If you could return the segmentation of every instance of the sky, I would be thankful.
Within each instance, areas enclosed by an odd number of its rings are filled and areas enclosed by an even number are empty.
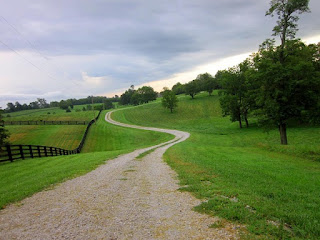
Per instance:
[[[270,5],[269,0],[145,0],[9,0],[0,0],[1,5],[0,14],[0,107],[5,108],[7,102],[28,103],[42,97],[49,101],[73,98],[82,98],[90,95],[109,96],[120,95],[133,84],[137,88],[144,85],[153,87],[158,92],[164,87],[170,87],[178,82],[185,83],[194,79],[198,74],[208,72],[214,75],[216,71],[226,69],[239,63],[252,53],[257,51],[260,44],[266,39],[272,37],[272,29],[276,22],[276,17],[264,16]],[[311,0],[309,5],[311,12],[302,14],[298,23],[299,30],[296,36],[307,43],[320,42],[320,0]]]

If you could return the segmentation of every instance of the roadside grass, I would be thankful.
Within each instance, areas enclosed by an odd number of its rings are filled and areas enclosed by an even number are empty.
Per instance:
[[[19,201],[47,188],[54,186],[53,185],[84,174],[93,170],[100,165],[104,163],[107,159],[111,159],[119,155],[128,152],[125,150],[121,150],[119,151],[114,151],[94,153],[79,154],[73,155],[42,158],[37,158],[17,161],[10,163],[6,163],[0,164],[0,209],[11,203]]]
[[[165,159],[171,167],[177,171],[182,186],[181,190],[189,191],[205,202],[195,208],[198,211],[219,216],[242,224],[246,224],[251,238],[282,239],[320,239],[320,148],[319,144],[320,134],[320,127],[288,127],[288,146],[281,146],[277,129],[266,133],[257,127],[254,121],[249,128],[239,129],[237,123],[231,123],[228,118],[222,118],[218,98],[216,91],[214,96],[209,97],[205,94],[197,95],[193,101],[187,96],[180,96],[178,107],[173,114],[162,108],[161,104],[152,104],[113,113],[113,118],[119,121],[138,125],[177,129],[191,132],[189,140],[171,147],[165,154]]]
[[[88,134],[88,136],[83,149],[83,152],[95,152],[117,150],[127,149],[133,146],[132,150],[145,147],[156,145],[170,140],[175,137],[172,135],[158,132],[127,128],[116,126],[106,122],[104,119],[107,111],[103,111],[100,116],[96,124],[92,125]]]
[[[112,159],[122,154],[129,153],[136,149],[150,146],[172,139],[172,135],[167,134],[115,126],[104,121],[104,116],[107,111],[104,111],[97,122],[97,125],[93,125],[89,131],[84,147],[84,153],[74,155],[20,160],[0,164],[0,209],[11,203],[19,201],[37,192],[50,188],[56,184],[92,171],[107,160]],[[38,138],[43,137],[43,142],[63,134],[57,130],[53,128],[52,132],[45,131],[38,135]],[[67,134],[72,126],[68,126],[61,131]],[[53,127],[62,127],[60,126],[35,126],[44,128]],[[25,140],[29,145],[32,138]],[[32,126],[20,126],[23,127],[34,127]],[[27,133],[29,135],[33,130]],[[17,128],[17,132],[21,131]]]
[[[9,140],[11,144],[34,145],[40,145],[58,147],[70,150],[77,148],[82,138],[86,128],[86,125],[39,125],[15,125],[11,126],[6,126],[6,128],[9,132],[10,136]]]

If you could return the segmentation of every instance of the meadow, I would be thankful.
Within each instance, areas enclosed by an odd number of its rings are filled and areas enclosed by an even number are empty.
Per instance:
[[[89,110],[91,111],[82,111],[82,107],[87,107],[87,105],[77,105],[69,112],[65,112],[67,111],[59,108],[51,108],[31,110],[27,110],[21,111],[5,114],[3,114],[3,121],[26,121],[30,120],[35,121],[89,121],[93,119],[97,115],[99,111],[95,110],[96,111]]]
[[[20,160],[12,162],[0,163],[0,209],[11,203],[21,200],[35,193],[55,186],[56,184],[81,175],[93,170],[107,160],[115,158],[116,156],[130,152],[136,149],[151,146],[171,139],[174,137],[167,134],[126,128],[115,126],[105,122],[104,117],[107,111],[103,111],[95,126],[95,123],[89,131],[83,150],[83,153],[74,155]],[[11,137],[15,137],[20,133],[25,133],[25,138],[21,138],[15,143],[37,143],[42,144],[47,143],[53,146],[68,144],[69,140],[72,147],[71,142],[75,143],[82,134],[76,129],[81,126],[10,126],[10,128],[15,128]],[[39,127],[44,128],[39,130]],[[32,129],[29,128],[36,127]]]
[[[251,127],[239,129],[237,123],[231,123],[228,117],[222,117],[217,92],[214,92],[214,96],[209,97],[204,93],[199,95],[193,100],[188,96],[179,96],[178,108],[171,114],[169,110],[163,108],[160,103],[143,105],[139,107],[113,113],[113,118],[119,121],[139,125],[183,130],[191,133],[191,137],[186,141],[176,145],[168,150],[165,155],[165,160],[179,175],[182,191],[190,191],[198,198],[203,199],[203,203],[195,208],[198,211],[221,217],[247,226],[246,234],[248,239],[260,238],[265,239],[320,239],[320,200],[319,196],[320,190],[320,128],[316,126],[292,126],[288,128],[288,146],[281,146],[279,134],[277,130],[265,132],[257,126],[253,118],[249,119]],[[223,226],[224,220],[220,224],[211,227],[218,227]]]

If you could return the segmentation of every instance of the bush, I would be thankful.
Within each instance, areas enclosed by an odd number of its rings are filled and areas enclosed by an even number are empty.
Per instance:
[[[67,110],[66,108],[66,112],[70,112],[72,111],[68,108]]]

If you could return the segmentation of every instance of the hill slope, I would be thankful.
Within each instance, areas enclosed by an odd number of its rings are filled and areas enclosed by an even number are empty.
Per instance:
[[[166,160],[178,173],[184,190],[190,191],[200,198],[209,200],[196,208],[200,211],[221,216],[228,219],[242,223],[248,224],[248,230],[253,234],[261,234],[273,238],[289,237],[317,239],[320,235],[320,214],[318,210],[320,206],[319,194],[320,190],[320,165],[319,161],[320,151],[318,140],[320,136],[320,129],[316,127],[297,127],[288,129],[289,146],[280,146],[278,132],[275,130],[265,134],[254,125],[247,129],[238,129],[237,124],[230,122],[228,118],[222,118],[217,95],[211,97],[201,94],[194,101],[187,97],[180,97],[179,109],[173,114],[162,108],[160,103],[150,104],[139,107],[117,112],[112,115],[115,120],[138,125],[177,129],[191,132],[191,137],[186,142],[179,144],[168,150],[165,156]]]

